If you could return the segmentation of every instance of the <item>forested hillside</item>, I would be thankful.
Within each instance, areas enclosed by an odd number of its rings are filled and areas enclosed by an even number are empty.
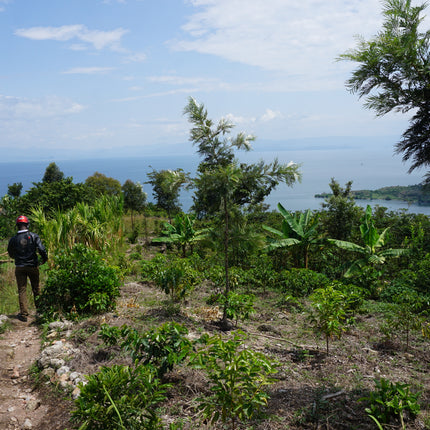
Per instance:
[[[369,200],[398,200],[425,206],[430,205],[430,190],[423,185],[417,184],[418,185],[404,186],[390,186],[384,187],[374,190],[351,190],[351,196],[356,199]],[[314,196],[317,198],[326,198],[330,196],[330,193],[321,193]]]

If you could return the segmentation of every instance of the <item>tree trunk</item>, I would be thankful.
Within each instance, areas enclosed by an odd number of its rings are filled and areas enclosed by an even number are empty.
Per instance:
[[[224,293],[225,297],[225,301],[224,305],[222,321],[224,325],[227,321],[227,310],[228,302],[227,304],[228,295],[230,291],[229,276],[228,254],[229,234],[229,217],[226,197],[224,197],[224,220],[225,224],[224,237],[224,257],[225,279],[225,291]]]

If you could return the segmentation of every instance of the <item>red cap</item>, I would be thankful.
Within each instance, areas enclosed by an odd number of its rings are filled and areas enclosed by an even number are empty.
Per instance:
[[[16,220],[16,224],[24,223],[25,224],[29,224],[29,221],[27,217],[23,215],[19,216]]]

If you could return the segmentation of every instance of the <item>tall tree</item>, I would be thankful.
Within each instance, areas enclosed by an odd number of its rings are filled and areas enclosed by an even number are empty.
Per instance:
[[[147,183],[151,184],[153,188],[153,195],[159,207],[167,211],[170,222],[171,220],[171,213],[180,211],[181,208],[179,200],[179,196],[181,189],[189,180],[189,173],[185,173],[181,168],[174,170],[162,170],[158,171],[154,169],[146,175],[151,179]]]
[[[51,162],[47,167],[44,174],[42,181],[43,183],[47,183],[58,182],[64,179],[64,174],[59,168],[55,162]]]
[[[15,199],[19,198],[20,197],[23,186],[24,185],[20,182],[16,183],[11,184],[13,185],[8,185],[8,190],[7,195]]]
[[[361,216],[361,208],[357,207],[351,192],[352,181],[346,182],[345,187],[341,187],[339,183],[333,177],[329,184],[332,194],[326,198],[322,204],[323,210],[321,214],[320,220],[324,231],[326,231],[329,237],[333,239],[344,240],[349,240],[351,235],[352,229]]]
[[[135,211],[137,212],[141,211],[144,207],[147,199],[147,194],[143,191],[143,187],[139,182],[135,183],[128,178],[122,186],[122,190],[124,198],[124,208],[131,211],[131,218],[132,226],[133,228],[134,222],[133,215]]]
[[[194,208],[200,216],[209,215],[217,219],[219,229],[223,231],[223,241],[225,280],[225,303],[222,322],[227,323],[226,309],[228,295],[230,291],[228,254],[231,225],[231,215],[233,211],[238,212],[243,205],[249,205],[261,203],[268,194],[282,181],[291,186],[301,177],[296,163],[281,164],[276,160],[272,163],[266,164],[262,161],[256,164],[239,163],[235,156],[235,150],[251,150],[251,142],[256,138],[242,132],[233,137],[229,136],[234,125],[226,119],[222,119],[217,123],[208,118],[208,114],[203,104],[199,104],[194,98],[190,97],[184,111],[192,125],[190,133],[190,139],[197,148],[197,153],[203,158],[198,167],[197,176],[193,182],[196,192],[194,198]]]
[[[358,68],[354,70],[347,82],[347,88],[353,93],[358,93],[359,97],[366,97],[365,107],[374,110],[379,117],[393,111],[407,112],[413,109],[414,114],[410,121],[410,127],[403,133],[401,141],[396,144],[396,152],[403,155],[403,161],[411,160],[410,172],[417,168],[430,166],[430,31],[420,32],[419,27],[424,18],[421,14],[426,7],[426,3],[416,6],[411,6],[411,0],[384,0],[383,5],[383,14],[384,20],[382,29],[378,34],[368,41],[359,36],[357,48],[340,56],[340,60],[349,60],[359,64]],[[426,173],[426,181],[430,181],[430,174]]]
[[[85,184],[94,191],[97,197],[104,195],[108,195],[119,196],[121,193],[121,183],[117,180],[99,172],[95,172],[94,174],[90,176],[85,180]]]

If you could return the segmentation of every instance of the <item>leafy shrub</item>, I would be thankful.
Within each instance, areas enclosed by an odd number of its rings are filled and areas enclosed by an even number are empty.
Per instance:
[[[130,254],[129,257],[132,260],[142,260],[142,256],[141,253],[137,252],[134,252]]]
[[[281,308],[289,311],[290,312],[300,312],[302,311],[304,307],[299,298],[293,296],[287,293],[281,296],[278,302],[278,304]]]
[[[169,296],[173,302],[177,302],[185,298],[185,297],[200,280],[200,274],[195,270],[191,266],[187,260],[179,258],[175,258],[171,260],[167,260],[163,266],[159,265],[155,270],[152,276],[152,280]]]
[[[162,254],[158,254],[150,260],[143,260],[141,263],[141,270],[142,282],[152,281],[155,274],[159,266],[164,266],[167,260],[167,256]]]
[[[135,329],[125,325],[120,328],[103,325],[100,336],[107,344],[112,345],[119,344],[121,348],[130,353],[133,360],[141,361],[145,365],[149,364],[158,369],[158,374],[161,378],[168,371],[172,370],[175,364],[182,362],[189,353],[191,346],[191,342],[185,337],[188,333],[186,327],[173,322],[168,322],[153,330],[141,334]]]
[[[141,430],[145,429],[150,430],[161,429],[160,420],[156,413],[156,406],[165,399],[165,393],[169,385],[161,384],[152,367],[142,365],[134,367],[115,365],[111,367],[102,367],[100,371],[87,377],[87,385],[80,384],[81,394],[75,401],[76,409],[72,413],[72,421],[81,424],[80,430]]]
[[[278,285],[278,274],[271,266],[266,259],[263,259],[263,263],[268,263],[266,264],[259,264],[249,270],[248,273],[252,290],[259,289],[263,290],[265,292],[268,290],[274,290]]]
[[[418,262],[418,264],[412,269],[416,274],[415,288],[422,293],[426,294],[430,294],[430,289],[428,280],[430,279],[430,254],[427,254],[424,259]]]
[[[386,324],[381,327],[381,329],[387,337],[391,337],[394,333],[403,332],[406,337],[406,350],[409,346],[409,339],[410,331],[413,330],[421,329],[425,320],[425,313],[429,308],[429,304],[425,297],[421,296],[418,292],[405,286],[398,294],[391,297],[392,303],[390,307],[390,311],[386,315]]]
[[[240,318],[242,320],[249,319],[249,316],[254,312],[253,303],[254,305],[255,296],[251,294],[242,294],[232,291],[230,291],[227,297],[223,294],[218,295],[218,301],[223,307],[226,303],[226,316],[227,318],[235,320],[237,326],[237,322]]]
[[[71,250],[64,250],[54,257],[54,266],[48,273],[45,287],[38,301],[38,305],[42,311],[48,314],[59,313],[70,313],[72,309],[78,313],[95,314],[105,312],[115,307],[115,298],[119,296],[119,290],[120,282],[118,269],[109,265],[102,258],[98,252],[81,244],[77,244]]]
[[[396,301],[396,297],[414,290],[415,288],[415,284],[416,276],[415,272],[408,270],[402,270],[399,275],[383,288],[380,294],[380,300],[391,303]]]
[[[345,325],[349,323],[348,314],[349,309],[348,304],[347,295],[341,291],[337,290],[335,285],[328,285],[328,287],[316,289],[310,297],[312,307],[309,311],[309,320],[313,326],[314,331],[318,334],[324,334],[326,341],[326,347],[327,355],[329,352],[329,339],[335,336],[339,338],[345,329]]]
[[[247,349],[242,349],[243,335],[235,332],[233,338],[226,340],[221,336],[203,337],[204,347],[193,355],[191,362],[194,367],[205,370],[211,382],[210,388],[212,395],[199,398],[199,405],[203,418],[208,420],[212,424],[220,420],[224,423],[230,421],[234,430],[237,421],[242,421],[256,416],[267,403],[268,395],[263,388],[275,381],[269,376],[276,372],[277,364],[269,360],[264,354]]]
[[[419,393],[410,393],[410,384],[403,384],[399,382],[395,384],[386,379],[382,378],[379,380],[375,380],[375,391],[370,392],[369,397],[365,397],[360,400],[368,401],[369,405],[365,410],[372,419],[378,424],[388,424],[393,417],[398,417],[402,424],[402,428],[404,428],[404,418],[403,414],[406,410],[414,417],[419,413],[420,409],[418,402]],[[379,425],[380,429],[383,426]]]
[[[378,299],[381,291],[383,289],[381,281],[381,272],[372,266],[365,266],[348,278],[353,284],[361,288],[362,290],[367,292],[367,298]]]
[[[278,280],[281,291],[285,293],[289,293],[297,297],[305,297],[312,293],[315,289],[324,287],[330,283],[329,279],[324,275],[313,271],[309,269],[293,269],[281,272]]]
[[[345,309],[347,316],[351,316],[358,312],[362,306],[367,293],[363,289],[352,284],[346,284],[339,282],[333,282],[332,285],[334,285],[337,290],[343,293],[346,307]]]

